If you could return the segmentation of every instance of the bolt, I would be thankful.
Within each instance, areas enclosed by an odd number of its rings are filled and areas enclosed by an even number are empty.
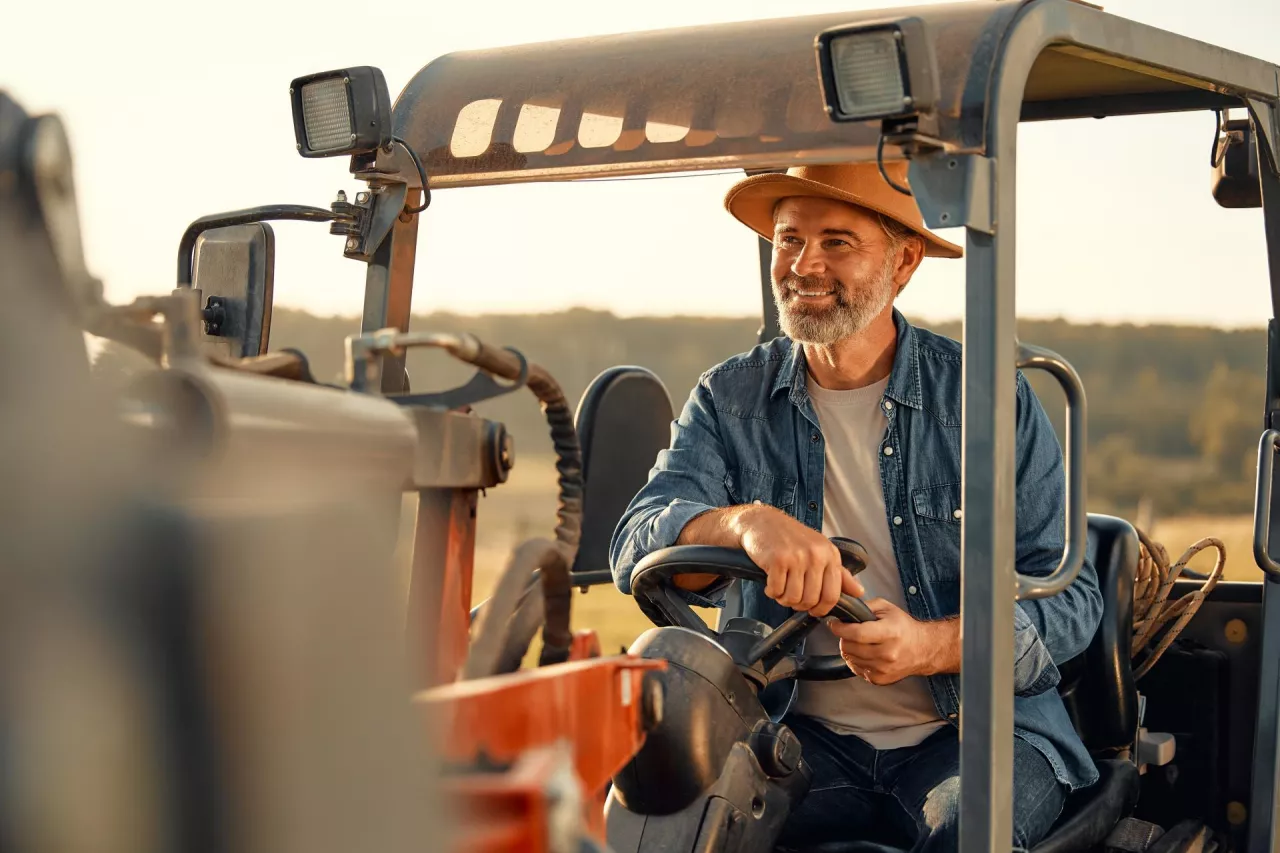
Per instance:
[[[211,336],[221,336],[223,324],[226,318],[225,300],[221,297],[211,296],[202,312],[205,334]]]
[[[336,196],[335,203],[347,203],[347,196],[344,190],[339,190]]]
[[[297,143],[295,146],[296,150],[302,150],[302,146],[303,147],[301,143]]]
[[[353,251],[358,248],[358,242],[357,238],[353,237],[346,240],[346,248]]]
[[[350,135],[349,140],[351,143],[355,143],[357,139],[357,135],[353,133],[353,134]]]
[[[289,89],[289,93],[291,96],[293,95],[295,91],[293,87],[290,87]]]
[[[366,192],[362,192],[357,194],[356,201],[357,199],[357,204],[367,204],[370,198],[370,194]]]

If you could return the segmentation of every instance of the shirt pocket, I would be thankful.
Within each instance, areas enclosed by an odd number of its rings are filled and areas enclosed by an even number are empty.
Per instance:
[[[930,578],[943,581],[958,580],[960,565],[960,533],[961,521],[958,514],[961,506],[961,483],[955,482],[914,489],[912,493],[915,526],[925,573]]]
[[[739,467],[729,471],[725,478],[725,485],[733,505],[748,504],[758,501],[793,514],[798,483],[796,479],[768,473],[747,467]]]
[[[942,523],[954,525],[958,533],[960,522],[961,484],[957,482],[920,488],[913,490],[913,502],[918,524],[925,525]]]

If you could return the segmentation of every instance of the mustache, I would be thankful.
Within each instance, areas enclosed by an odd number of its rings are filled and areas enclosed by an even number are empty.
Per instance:
[[[779,288],[784,290],[792,288],[808,290],[832,290],[838,296],[847,292],[843,282],[835,278],[826,278],[818,276],[800,276],[789,272],[778,284]]]

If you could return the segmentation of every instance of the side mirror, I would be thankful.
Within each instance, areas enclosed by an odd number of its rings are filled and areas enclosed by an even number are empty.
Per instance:
[[[202,346],[213,354],[230,359],[258,356],[268,351],[274,280],[274,232],[266,222],[209,229],[198,237],[194,252],[192,287],[199,293],[204,320]]]
[[[1250,118],[1223,121],[1223,133],[1214,149],[1214,167],[1211,187],[1213,196],[1219,205],[1226,208],[1261,208],[1262,204],[1258,154]]]

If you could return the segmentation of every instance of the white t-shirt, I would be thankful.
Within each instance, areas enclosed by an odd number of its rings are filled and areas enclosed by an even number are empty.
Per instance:
[[[808,389],[826,439],[823,535],[853,538],[865,547],[868,554],[868,566],[859,576],[868,598],[881,597],[906,610],[904,592],[893,546],[882,488],[880,447],[888,423],[881,403],[889,378],[863,388],[837,391],[823,389],[809,376]],[[945,723],[939,716],[924,676],[912,676],[891,685],[875,686],[858,677],[828,682],[800,682],[795,711],[814,718],[836,732],[856,735],[880,750],[917,745]],[[813,630],[806,643],[805,654],[839,654],[839,641],[824,623]]]

